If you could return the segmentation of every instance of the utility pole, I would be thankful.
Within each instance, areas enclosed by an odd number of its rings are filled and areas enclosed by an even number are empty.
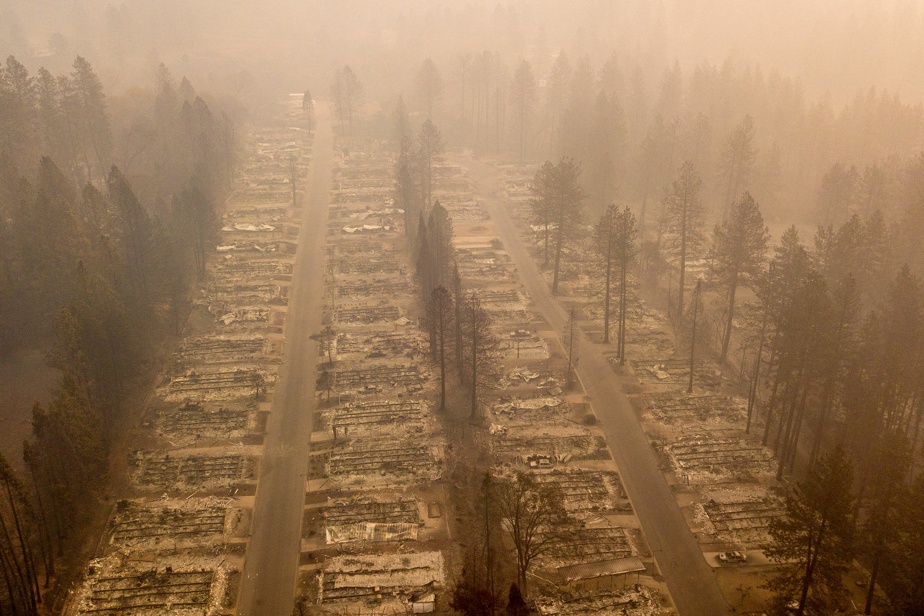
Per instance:
[[[336,314],[337,287],[336,286],[336,254],[334,246],[327,246],[327,253],[328,263],[327,261],[328,273],[330,276],[330,284],[331,302],[332,314]]]
[[[572,306],[569,312],[569,332],[568,336],[569,340],[568,357],[567,382],[567,389],[571,389],[573,382],[572,372],[573,360],[574,327],[575,317],[575,310]]]
[[[478,310],[477,294],[473,290],[471,300],[471,320],[472,342],[471,365],[471,419],[475,420],[478,415],[477,411],[478,407],[478,387],[477,382],[478,376],[477,372],[478,368]]]
[[[290,181],[292,189],[292,207],[297,209],[297,170],[298,170],[295,156],[289,157],[289,163]]]
[[[756,400],[762,355],[765,342],[765,338],[770,304],[772,300],[772,290],[768,290],[768,295],[763,315],[757,356],[755,363],[755,368],[749,392],[747,415],[746,433],[749,433],[750,428],[752,421],[752,414]]]
[[[698,310],[701,285],[701,281],[697,280],[693,298],[693,316],[691,338],[690,363],[689,366],[689,378],[687,394],[693,393],[694,370],[695,349],[696,339],[696,333]]]
[[[492,496],[492,483],[493,479],[489,471],[485,473],[482,485],[484,500],[485,564],[486,570],[485,572],[487,589],[493,598],[495,592],[494,557],[491,527],[490,522],[491,518],[490,513],[490,500]]]

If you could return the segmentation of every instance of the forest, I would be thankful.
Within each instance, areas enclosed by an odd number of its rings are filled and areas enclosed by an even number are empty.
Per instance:
[[[761,420],[761,442],[775,452],[778,479],[806,480],[787,502],[804,516],[806,507],[831,508],[831,537],[780,525],[777,552],[782,560],[799,559],[808,545],[810,567],[800,575],[787,570],[772,582],[782,598],[812,587],[807,609],[825,609],[843,590],[840,578],[854,557],[870,566],[869,602],[877,583],[892,597],[894,613],[908,613],[922,603],[912,555],[920,552],[921,469],[924,409],[924,263],[918,238],[924,215],[924,153],[920,149],[924,117],[921,108],[870,90],[838,110],[822,102],[808,103],[793,82],[749,68],[699,66],[687,76],[676,66],[663,74],[658,94],[647,100],[614,57],[595,68],[585,57],[573,65],[564,52],[557,54],[548,75],[536,76],[528,60],[509,68],[487,52],[462,58],[461,87],[449,101],[439,70],[429,58],[420,64],[413,79],[420,117],[429,117],[435,101],[442,101],[442,115],[465,146],[522,160],[546,160],[533,177],[531,208],[555,294],[563,258],[581,261],[606,282],[605,341],[609,341],[611,311],[616,325],[617,354],[624,353],[626,294],[642,294],[663,306],[687,346],[696,309],[701,330],[697,345],[736,372],[748,393],[748,422]],[[443,344],[454,301],[465,305],[453,338],[461,348],[476,348],[466,314],[478,301],[452,289],[446,234],[445,211],[437,202],[428,208],[432,122],[427,118],[415,139],[409,138],[403,97],[389,119],[398,145],[395,197],[407,213],[427,315],[433,352],[443,372],[448,359]],[[455,361],[475,411],[478,383],[457,349]],[[696,263],[696,282],[685,265]]]
[[[204,272],[204,261],[211,250],[218,220],[216,213],[229,186],[234,153],[234,123],[220,108],[213,110],[185,78],[178,83],[164,65],[151,78],[151,87],[109,97],[91,64],[78,55],[70,72],[55,76],[43,68],[33,75],[11,55],[0,72],[0,228],[3,274],[0,283],[0,347],[6,355],[23,346],[44,348],[49,364],[60,371],[60,383],[46,406],[36,403],[31,415],[32,435],[21,445],[26,474],[17,474],[7,459],[1,460],[6,496],[0,517],[2,529],[3,605],[14,613],[35,613],[51,578],[61,575],[60,559],[74,568],[88,518],[105,492],[110,443],[119,436],[152,374],[153,362],[164,350],[163,343],[182,328],[189,309],[189,288]]]

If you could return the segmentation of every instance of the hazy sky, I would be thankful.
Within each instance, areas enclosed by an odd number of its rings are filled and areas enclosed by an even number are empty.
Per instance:
[[[525,56],[540,68],[561,48],[574,58],[587,54],[597,63],[615,51],[624,59],[641,61],[659,71],[677,61],[684,70],[705,60],[720,66],[729,57],[800,79],[807,93],[817,97],[829,92],[835,101],[847,101],[861,88],[877,87],[899,92],[906,100],[924,100],[924,19],[920,0],[573,0],[518,0],[502,2],[463,0],[0,0],[0,51],[15,54],[32,70],[42,63],[53,70],[69,64],[77,53],[91,60],[111,87],[121,88],[149,75],[161,60],[176,74],[186,74],[205,87],[222,86],[231,92],[251,87],[286,88],[328,79],[334,65],[352,62],[372,89],[400,89],[411,67],[430,55],[446,73],[461,54],[489,50],[512,60]]]

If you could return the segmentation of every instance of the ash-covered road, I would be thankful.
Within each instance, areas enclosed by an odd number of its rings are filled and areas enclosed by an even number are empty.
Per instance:
[[[719,616],[732,613],[718,586],[713,569],[706,562],[658,465],[649,443],[614,372],[602,352],[603,347],[582,336],[578,376],[594,407],[597,416],[619,469],[623,482],[640,522],[647,541],[660,568],[681,616]],[[471,172],[476,188],[495,224],[501,239],[534,303],[551,327],[560,333],[566,329],[567,313],[554,296],[520,238],[502,197],[496,169],[479,161],[468,159],[462,162]]]
[[[308,337],[321,330],[324,269],[323,265],[332,160],[332,132],[325,106],[319,105],[316,112],[317,122],[304,200],[292,292],[285,327],[285,360],[272,404],[268,423],[251,530],[238,605],[238,614],[242,616],[290,616],[293,610],[306,484],[306,477],[316,377],[317,345]]]

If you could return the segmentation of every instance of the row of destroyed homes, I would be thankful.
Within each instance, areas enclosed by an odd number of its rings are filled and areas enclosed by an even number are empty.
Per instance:
[[[405,249],[403,213],[392,205],[394,153],[377,142],[354,139],[340,144],[333,171],[326,251],[324,327],[314,337],[318,342],[318,375],[305,504],[299,584],[302,605],[310,605],[311,613],[365,615],[447,612],[450,541],[443,478],[446,440],[432,407],[437,384],[425,354],[427,343],[418,323],[414,280]]]
[[[285,342],[282,335],[301,220],[294,206],[293,177],[305,177],[311,156],[311,135],[300,126],[300,99],[287,100],[276,121],[245,136],[245,151],[223,213],[217,247],[213,246],[184,334],[172,360],[164,367],[162,380],[144,410],[143,422],[132,435],[125,481],[96,554],[70,603],[69,614],[203,615],[234,614],[259,469],[265,426]]]
[[[576,357],[569,331],[557,331],[548,325],[528,296],[496,226],[483,204],[483,196],[493,188],[483,177],[474,177],[487,165],[463,152],[450,158],[435,192],[454,220],[457,263],[467,291],[475,294],[490,314],[501,357],[496,387],[487,391],[483,407],[486,445],[496,481],[513,481],[521,474],[560,496],[564,514],[543,527],[540,534],[549,536],[548,548],[538,555],[528,574],[529,602],[542,615],[637,615],[670,613],[670,598],[655,565],[590,402],[569,369]],[[512,163],[496,163],[504,173],[526,172],[526,168]],[[529,181],[523,177],[518,180],[524,192]]]
[[[758,572],[768,563],[760,548],[769,541],[768,528],[771,520],[783,513],[772,450],[761,443],[762,426],[755,421],[748,426],[747,399],[722,374],[720,367],[699,354],[691,361],[690,338],[682,336],[676,343],[675,330],[664,313],[648,305],[639,295],[638,275],[632,270],[627,284],[625,362],[620,366],[615,343],[605,348],[614,369],[627,382],[638,418],[662,461],[662,468],[691,529],[724,588],[762,585]],[[587,334],[602,340],[604,318],[604,281],[590,241],[574,244],[563,259],[559,294],[563,303],[576,307],[577,321]],[[536,168],[522,165],[498,166],[498,175],[504,187],[505,200],[524,242],[530,247],[537,262],[542,262],[543,230],[533,225],[529,186]],[[688,271],[688,282],[705,273],[704,262],[695,261]],[[726,598],[735,605],[742,605],[743,598],[731,592]]]
[[[529,569],[529,600],[540,614],[670,614],[670,601],[589,401],[576,380],[568,378],[568,336],[547,326],[530,300],[466,167],[464,155],[448,157],[434,168],[433,198],[446,209],[454,225],[453,257],[467,297],[474,296],[489,316],[496,343],[493,382],[481,389],[477,417],[458,418],[437,409],[439,374],[430,355],[412,249],[407,248],[405,213],[394,206],[395,152],[387,143],[355,138],[341,144],[332,180],[326,256],[324,326],[313,337],[318,341],[318,375],[302,539],[299,592],[306,613],[377,615],[415,613],[448,613],[452,586],[458,581],[468,537],[460,537],[453,509],[453,466],[459,463],[459,433],[467,431],[488,458],[491,473],[500,484],[522,475],[561,496],[563,514],[541,529],[551,545]],[[505,535],[505,553],[513,553],[509,537]]]

